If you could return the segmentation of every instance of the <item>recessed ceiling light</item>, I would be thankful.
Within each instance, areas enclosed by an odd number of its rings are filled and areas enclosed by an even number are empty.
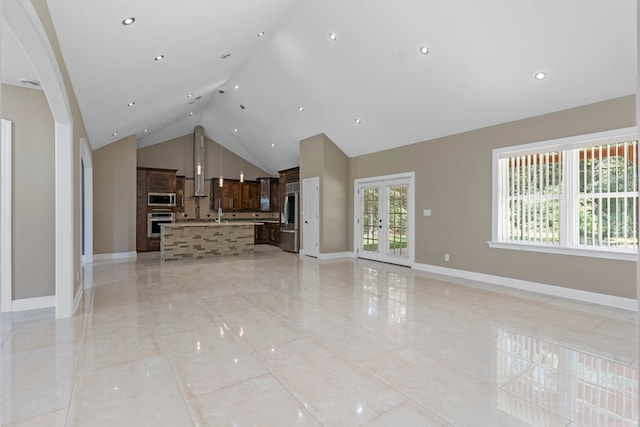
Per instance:
[[[159,55],[155,57],[154,60],[156,61],[160,61],[164,59],[164,55]]]
[[[257,35],[257,37],[262,37],[266,34],[263,32],[259,32]]]
[[[41,85],[41,83],[35,80],[28,79],[24,78],[21,78],[20,80],[19,78],[19,82],[25,86],[30,87],[40,87]]]
[[[112,136],[114,136],[114,137],[118,135],[118,132],[114,132],[113,131]]]
[[[421,46],[419,50],[421,54],[426,55],[430,52],[429,51],[428,47],[424,46]]]
[[[149,131],[149,129],[144,129],[144,133],[148,133]]]
[[[194,115],[194,113],[192,110],[190,113],[189,111],[189,115],[192,115],[190,116]]]
[[[134,106],[135,104],[136,103],[132,101],[128,103],[127,106],[130,107]]]
[[[127,26],[133,24],[135,22],[135,18],[133,17],[127,17],[129,18],[125,18],[122,22],[122,26],[123,25]]]
[[[231,53],[226,53],[220,56],[222,57],[220,58],[224,59],[228,59],[231,55]]]
[[[234,128],[234,132],[237,133],[239,130],[236,128]]]
[[[304,112],[304,107],[303,106],[299,106],[298,109],[298,111],[302,112],[303,110]]]
[[[272,143],[271,146],[273,148],[275,148],[276,144],[274,143]]]
[[[194,96],[193,93],[191,93],[186,97],[191,98]]]
[[[544,72],[537,72],[534,76],[536,80],[544,80],[547,76],[548,75]]]
[[[354,120],[356,124],[361,124],[361,120],[358,118],[357,118]]]
[[[237,84],[235,84],[234,87],[235,90],[238,90],[239,89],[239,85]]]
[[[329,33],[329,39],[332,41],[336,41],[337,39],[337,38],[336,34],[332,32],[333,33]]]

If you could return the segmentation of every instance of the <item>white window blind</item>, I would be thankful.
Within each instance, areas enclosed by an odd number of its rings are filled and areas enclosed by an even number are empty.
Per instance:
[[[607,132],[565,139],[494,150],[494,221],[493,242],[589,250],[621,252],[637,252],[638,244],[638,149],[635,133],[630,134],[628,129]]]

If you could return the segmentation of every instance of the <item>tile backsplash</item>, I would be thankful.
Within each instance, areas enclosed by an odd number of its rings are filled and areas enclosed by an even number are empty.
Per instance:
[[[176,213],[176,221],[187,220],[191,220],[195,219],[196,198],[193,195],[194,182],[192,178],[185,178],[184,206],[183,211]],[[279,212],[246,212],[224,211],[222,219],[227,221],[236,220],[248,220],[252,219],[269,220],[279,220],[280,216]],[[199,198],[200,216],[200,220],[216,220],[218,215],[217,211],[210,211],[209,195],[210,190],[211,180],[205,180],[205,194],[208,196]]]

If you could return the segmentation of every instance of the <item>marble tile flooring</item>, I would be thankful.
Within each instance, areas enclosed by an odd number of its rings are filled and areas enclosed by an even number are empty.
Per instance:
[[[88,265],[85,269],[87,288],[81,314],[67,320],[55,320],[51,309],[2,316],[1,390],[2,426],[370,426],[638,426],[639,405],[636,313],[433,276],[400,267],[353,259],[319,261],[260,245],[253,256],[162,263],[156,254],[140,256],[137,261]]]

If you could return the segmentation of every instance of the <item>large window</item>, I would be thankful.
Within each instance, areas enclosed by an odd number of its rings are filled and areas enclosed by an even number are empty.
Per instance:
[[[638,246],[638,148],[635,128],[631,128],[493,150],[493,233],[491,246],[495,247],[554,252],[635,260]]]

